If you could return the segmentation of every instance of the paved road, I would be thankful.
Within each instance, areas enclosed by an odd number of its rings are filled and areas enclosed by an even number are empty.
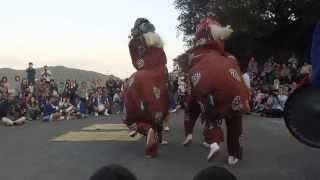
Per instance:
[[[227,153],[221,153],[215,162],[208,163],[205,159],[208,151],[200,146],[202,141],[200,126],[195,131],[196,136],[193,145],[187,148],[180,146],[183,139],[183,129],[182,112],[173,115],[172,132],[166,135],[170,142],[169,146],[161,148],[161,154],[158,159],[146,160],[143,155],[143,140],[132,142],[109,141],[69,142],[52,142],[51,139],[71,131],[79,131],[83,128],[93,124],[108,123],[120,123],[119,117],[113,116],[101,119],[80,120],[49,123],[32,122],[20,127],[0,127],[0,180],[86,180],[99,167],[113,163],[122,164],[130,169],[142,180],[172,180],[176,179],[191,180],[194,174],[200,170],[211,165],[225,166],[238,176],[240,180],[268,180],[272,179],[291,180],[320,180],[320,151],[303,146],[294,140],[288,133],[282,121],[278,119],[269,119],[252,116],[245,117],[245,152],[244,160],[234,168],[226,165]]]

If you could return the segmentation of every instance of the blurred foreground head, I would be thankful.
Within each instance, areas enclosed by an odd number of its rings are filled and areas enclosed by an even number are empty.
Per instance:
[[[237,180],[237,178],[231,173],[226,169],[221,167],[212,166],[210,167],[200,171],[193,179],[194,180]]]
[[[105,166],[96,171],[90,178],[90,180],[136,180],[136,177],[127,169],[121,166],[117,165],[108,165],[110,166]]]

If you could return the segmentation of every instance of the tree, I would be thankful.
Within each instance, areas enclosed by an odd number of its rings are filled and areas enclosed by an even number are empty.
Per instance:
[[[293,53],[297,54],[300,58],[309,58],[311,42],[312,32],[315,25],[320,18],[320,0],[175,0],[174,4],[176,9],[180,12],[178,19],[180,23],[177,27],[178,31],[182,32],[187,46],[191,46],[191,40],[197,25],[200,20],[209,13],[213,13],[222,24],[230,24],[235,31],[234,35],[228,40],[226,45],[228,50],[235,54],[239,59],[242,65],[245,65],[250,56],[254,56],[261,60],[273,55],[279,60],[285,60]]]

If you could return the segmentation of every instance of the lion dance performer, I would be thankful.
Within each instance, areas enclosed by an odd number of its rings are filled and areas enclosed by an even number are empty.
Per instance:
[[[131,39],[129,43],[129,49],[133,65],[137,71],[130,77],[124,96],[124,101],[126,116],[124,122],[129,128],[136,130],[130,135],[134,136],[136,131],[146,137],[146,147],[145,156],[151,158],[157,156],[158,150],[159,142],[163,142],[162,137],[163,121],[168,114],[169,108],[168,81],[168,74],[166,66],[167,61],[166,59],[166,55],[163,49],[163,43],[159,35],[155,31],[154,25],[144,18],[138,18],[136,21],[131,33]]]
[[[209,161],[220,149],[220,144],[224,139],[224,135],[221,129],[221,119],[225,119],[227,128],[227,145],[229,153],[228,163],[235,166],[242,157],[242,147],[241,143],[242,133],[242,114],[250,111],[248,100],[249,98],[249,91],[244,82],[242,76],[237,60],[229,53],[224,48],[224,40],[230,36],[233,31],[229,26],[223,27],[211,16],[203,19],[197,27],[194,43],[194,47],[188,51],[189,57],[183,59],[188,59],[189,65],[188,71],[191,84],[191,93],[187,100],[186,104],[185,123],[186,139],[184,143],[186,145],[190,143],[192,139],[192,132],[195,123],[199,116],[205,125],[204,134],[205,140],[204,144],[211,149],[210,150],[208,157]]]

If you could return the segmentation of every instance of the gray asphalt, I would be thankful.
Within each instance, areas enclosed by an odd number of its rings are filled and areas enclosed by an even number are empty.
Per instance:
[[[0,180],[87,180],[92,173],[100,167],[110,164],[121,164],[133,171],[140,180],[190,180],[200,170],[209,166],[214,165],[226,167],[231,171],[241,180],[268,180],[272,179],[291,180],[320,180],[320,150],[313,149],[300,144],[290,136],[281,119],[269,119],[256,116],[246,116],[244,121],[245,135],[245,144],[244,159],[236,167],[230,167],[226,165],[227,156],[225,147],[214,162],[209,163],[205,160],[208,150],[201,147],[202,139],[201,135],[202,131],[200,127],[196,127],[194,143],[186,148],[181,145],[183,138],[183,114],[180,112],[172,115],[172,132],[166,135],[170,142],[170,146],[162,147],[160,156],[156,159],[145,159],[143,153],[144,141],[135,142],[53,142],[49,140],[70,131],[78,131],[82,128],[92,124],[121,122],[118,116],[111,116],[106,118],[55,122],[51,123],[31,122],[19,127],[0,127]]]

